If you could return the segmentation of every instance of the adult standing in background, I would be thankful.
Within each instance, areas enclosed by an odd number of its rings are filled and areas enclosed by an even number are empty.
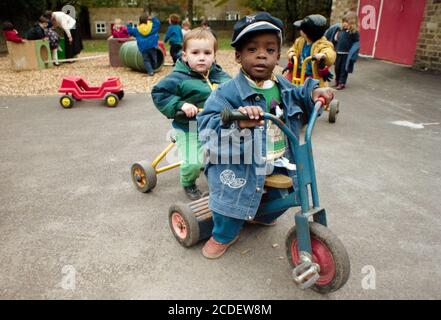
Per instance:
[[[81,36],[76,20],[69,15],[61,11],[56,11],[54,12],[50,11],[46,11],[45,15],[52,23],[55,27],[59,27],[64,30],[65,40],[65,54],[67,59],[72,58],[79,54],[83,48]]]

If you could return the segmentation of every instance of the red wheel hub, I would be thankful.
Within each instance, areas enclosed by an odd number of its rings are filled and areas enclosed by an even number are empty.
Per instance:
[[[171,219],[173,230],[176,235],[182,239],[184,239],[187,237],[188,231],[185,220],[184,220],[179,212],[173,212]]]
[[[316,285],[323,286],[329,284],[334,278],[336,274],[336,268],[334,260],[331,252],[325,244],[321,241],[313,237],[311,237],[312,256],[313,262],[317,263],[320,267],[320,273],[319,271],[320,278],[317,280]],[[301,262],[298,250],[297,239],[294,239],[291,244],[291,252],[293,263],[298,266]]]

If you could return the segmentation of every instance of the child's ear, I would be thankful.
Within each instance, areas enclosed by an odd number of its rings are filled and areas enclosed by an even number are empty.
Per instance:
[[[235,59],[237,63],[241,63],[241,56],[240,52],[236,51],[235,52]]]
[[[187,56],[185,51],[182,51],[182,53],[181,57],[184,62],[187,62]]]

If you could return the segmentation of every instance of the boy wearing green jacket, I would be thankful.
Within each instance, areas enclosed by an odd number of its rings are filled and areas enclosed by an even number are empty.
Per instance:
[[[211,92],[216,89],[218,85],[229,80],[230,76],[222,70],[220,66],[215,63],[215,57],[217,50],[217,40],[210,31],[201,28],[197,28],[190,31],[184,39],[182,57],[178,60],[172,73],[155,85],[152,91],[152,100],[159,111],[169,118],[174,118],[177,111],[181,110],[186,114],[187,119],[174,119],[172,125],[175,129],[179,157],[183,162],[180,167],[180,183],[188,197],[192,200],[198,200],[202,195],[196,184],[197,179],[203,166],[203,151],[198,138],[197,125],[195,117],[199,109],[202,109]]]

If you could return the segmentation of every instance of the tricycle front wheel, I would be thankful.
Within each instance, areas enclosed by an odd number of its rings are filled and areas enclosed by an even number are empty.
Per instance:
[[[315,284],[310,288],[313,290],[323,294],[335,291],[341,288],[348,280],[350,272],[350,261],[346,250],[343,244],[327,227],[315,222],[309,222],[312,251],[312,260],[320,266],[319,277]],[[300,264],[301,260],[298,248],[296,227],[294,226],[289,232],[286,239],[286,250],[289,263],[294,268]]]
[[[332,100],[329,106],[329,116],[328,121],[331,123],[335,123],[337,118],[337,114],[339,113],[339,104],[340,104],[338,100]]]
[[[132,165],[131,172],[132,180],[136,187],[140,192],[146,193],[152,190],[156,186],[157,182],[157,175],[155,170],[148,161],[142,161]]]

